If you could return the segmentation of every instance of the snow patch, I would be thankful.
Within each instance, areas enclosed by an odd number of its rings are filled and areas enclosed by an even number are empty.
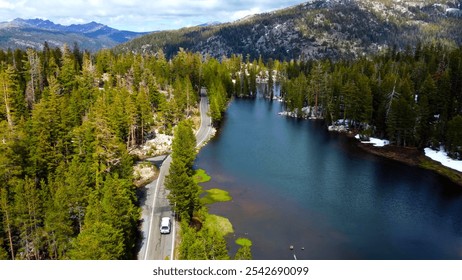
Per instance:
[[[462,172],[462,161],[458,160],[455,160],[447,156],[447,155],[444,149],[440,149],[440,151],[436,151],[430,148],[425,148],[424,151],[426,156],[432,159],[432,160],[440,162],[443,165],[452,169]]]
[[[278,115],[290,117],[296,118],[297,116],[298,109],[295,109],[295,111],[287,111],[279,112]],[[300,110],[302,111],[301,116],[302,118],[306,118],[310,112],[310,108],[308,107],[304,107]]]
[[[376,147],[382,147],[390,144],[390,141],[388,140],[376,138],[371,137],[370,136],[369,141],[361,141],[361,143],[367,144],[371,144]],[[354,137],[359,140],[360,138],[359,134],[358,134]]]
[[[171,149],[172,142],[173,138],[173,136],[157,133],[155,138],[147,141],[143,147],[143,151],[147,153],[147,154],[151,153],[152,156],[165,154],[169,152]]]
[[[321,118],[316,118],[314,115],[314,107],[309,106],[301,108],[301,112],[299,115],[297,107],[294,111],[283,111],[278,113],[278,115],[295,118],[310,119],[323,119],[320,117]],[[318,115],[322,115],[320,113],[321,108],[322,109],[319,105],[318,110]],[[282,99],[278,99],[281,100],[282,103]]]
[[[328,131],[345,132],[349,131],[348,130],[348,127],[344,125],[332,125],[328,126]]]

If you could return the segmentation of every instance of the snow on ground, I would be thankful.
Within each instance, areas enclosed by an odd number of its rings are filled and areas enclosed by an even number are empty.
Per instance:
[[[312,112],[314,111],[313,107],[307,106],[308,107],[303,107],[301,110],[301,114],[300,118],[307,119],[318,119],[315,117],[311,115],[313,115]],[[298,110],[297,108],[293,111],[283,111],[278,113],[278,115],[296,118],[298,118],[297,114]],[[284,101],[282,99],[278,99],[282,102]]]
[[[425,151],[425,155],[435,161],[439,162],[443,165],[452,169],[454,169],[460,172],[462,172],[462,161],[458,160],[450,159],[452,158],[448,157],[444,149],[440,149],[440,151],[436,151],[430,148],[425,148],[424,151]]]
[[[367,143],[369,143],[376,147],[382,147],[390,144],[390,141],[388,140],[380,139],[371,137],[370,136],[369,141],[361,141],[361,143],[369,144]],[[354,137],[359,140],[360,138],[359,134]]]
[[[279,112],[278,114],[282,116],[292,117],[295,118],[297,117],[297,113],[298,109],[295,109],[295,111],[287,111]],[[302,118],[306,118],[310,112],[310,108],[308,107],[303,107],[302,110]]]
[[[328,125],[328,130],[331,131],[343,132],[347,132],[348,131],[348,127],[344,125],[330,125],[329,127]]]

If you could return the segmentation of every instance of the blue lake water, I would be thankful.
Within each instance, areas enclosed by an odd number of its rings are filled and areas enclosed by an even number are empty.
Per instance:
[[[237,99],[232,102],[217,136],[199,152],[196,162],[196,168],[204,168],[212,177],[212,181],[202,184],[206,188],[220,188],[229,191],[233,198],[231,202],[213,204],[209,208],[211,213],[228,217],[234,226],[235,234],[227,237],[232,254],[237,248],[233,241],[238,237],[247,237],[253,241],[252,251],[254,259],[293,259],[294,254],[300,259],[462,259],[462,189],[441,176],[429,171],[409,166],[369,154],[356,147],[353,139],[334,133],[329,133],[320,121],[298,120],[280,116],[276,113],[283,110],[281,103],[258,98],[254,100]],[[292,244],[295,250],[288,250]]]

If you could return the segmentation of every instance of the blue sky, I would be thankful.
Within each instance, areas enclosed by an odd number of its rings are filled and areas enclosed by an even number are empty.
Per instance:
[[[270,11],[306,2],[302,0],[282,0],[278,1],[264,0],[253,1],[233,0],[133,0],[67,0],[63,1],[53,0],[0,0],[0,21],[8,21],[18,18],[30,19],[35,18],[47,19],[64,25],[86,23],[93,21],[99,22],[118,29],[136,31],[149,31],[173,29],[201,24],[207,22],[217,21],[222,22],[230,22],[252,14]]]

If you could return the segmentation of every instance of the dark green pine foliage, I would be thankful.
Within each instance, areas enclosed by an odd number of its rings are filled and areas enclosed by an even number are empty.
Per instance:
[[[193,166],[196,155],[196,140],[192,130],[191,123],[187,121],[181,121],[178,125],[175,130],[172,146],[172,162],[169,170],[169,174],[166,178],[165,186],[170,192],[168,198],[174,210],[179,216],[183,220],[189,221],[193,217],[194,211],[198,209],[199,205],[199,188],[193,179]]]
[[[198,231],[195,227],[190,227],[184,220],[182,223],[182,241],[179,249],[180,255],[180,259],[189,260],[230,260],[225,240],[222,234],[203,225]]]
[[[150,58],[151,63],[143,63],[143,58],[126,55],[117,56],[106,50],[94,55],[67,48],[63,50],[50,48],[46,43],[43,51],[22,51],[0,52],[0,177],[3,182],[0,186],[0,258],[17,259],[94,259],[130,259],[135,257],[134,249],[137,241],[139,212],[132,180],[132,170],[133,160],[126,149],[142,142],[147,132],[151,130],[154,123],[153,113],[157,111],[159,105],[151,102],[150,93],[157,94],[163,102],[170,103],[160,92],[153,64],[161,64],[157,59]],[[133,77],[138,86],[131,83],[123,83],[125,77]],[[161,76],[166,80],[164,71]],[[116,114],[117,109],[123,116]]]
[[[105,180],[103,186],[99,189],[94,190],[90,197],[83,228],[73,245],[70,251],[70,259],[130,259],[135,247],[136,233],[136,226],[139,215],[139,210],[134,204],[135,198],[132,190],[133,186],[129,180],[116,177],[108,176]]]
[[[447,137],[447,143],[448,143],[447,147],[449,154],[455,158],[460,159],[462,159],[462,115],[458,115],[448,122]]]
[[[299,109],[307,105],[317,107],[316,114],[329,120],[329,124],[341,119],[349,128],[361,133],[390,139],[393,145],[408,147],[420,147],[446,145],[452,150],[451,155],[457,158],[457,146],[450,144],[454,139],[454,119],[462,114],[462,70],[462,48],[451,48],[440,45],[418,45],[414,51],[410,48],[403,52],[394,50],[365,59],[336,61],[304,62],[296,61],[284,62],[280,74],[282,86],[282,92],[287,110],[297,113],[297,117],[303,117]]]

